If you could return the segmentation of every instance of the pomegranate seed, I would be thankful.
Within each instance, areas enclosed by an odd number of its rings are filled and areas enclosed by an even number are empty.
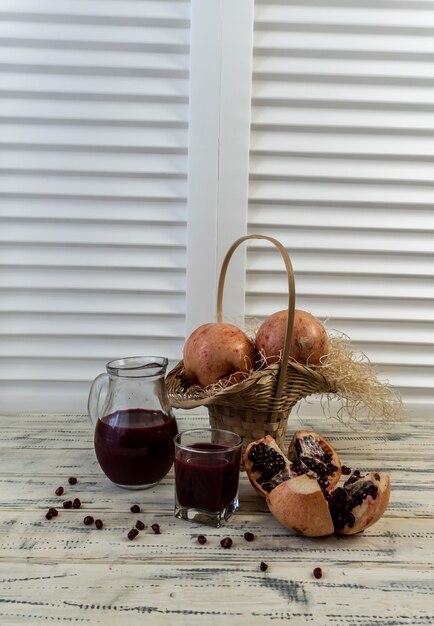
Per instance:
[[[55,491],[55,494],[59,496],[61,496],[64,492],[64,490],[63,486],[59,486]]]
[[[268,565],[265,562],[261,562],[260,565],[260,570],[264,572],[268,569]]]
[[[207,539],[204,535],[198,535],[197,538],[197,542],[198,540],[199,544],[204,545],[206,543]]]
[[[72,504],[73,508],[77,509],[81,507],[81,502],[79,498],[75,498]]]
[[[253,541],[255,537],[253,533],[249,532],[245,532],[244,535],[244,539],[249,542]]]
[[[153,523],[151,527],[154,533],[157,534],[161,534],[160,526],[156,523]]]
[[[221,540],[220,543],[223,548],[227,549],[231,548],[232,544],[233,543],[231,538],[228,537]]]
[[[320,567],[316,567],[313,571],[313,574],[316,579],[320,579],[322,576],[322,569]]]
[[[143,530],[145,528],[145,524],[140,520],[137,520],[136,524],[135,526],[137,530]]]
[[[49,508],[49,511],[48,512],[52,515],[50,516],[55,517],[59,514],[58,513],[57,509],[53,508]]]
[[[352,470],[351,469],[351,468],[345,465],[342,465],[341,470],[343,475],[350,475]]]
[[[133,540],[139,533],[139,532],[135,527],[128,532],[128,538],[129,540]]]
[[[72,504],[73,504],[71,500],[68,500],[63,502],[63,508],[68,509],[72,508]]]
[[[84,524],[86,525],[90,525],[94,523],[94,518],[91,516],[86,516],[83,521]]]
[[[72,476],[68,478],[68,483],[71,485],[73,485],[77,483],[78,481],[76,477],[74,477]]]
[[[138,513],[140,512],[140,508],[139,505],[135,504],[136,505],[131,506],[130,511],[133,513]]]
[[[101,529],[103,527],[103,523],[101,519],[97,519],[96,521],[95,519],[95,525],[97,529]]]
[[[52,515],[49,511],[48,511],[45,516],[47,520],[51,520],[53,516]]]

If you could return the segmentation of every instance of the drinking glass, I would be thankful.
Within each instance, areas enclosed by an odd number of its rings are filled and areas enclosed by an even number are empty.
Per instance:
[[[229,431],[210,428],[188,430],[180,433],[174,438],[175,446],[175,517],[187,520],[199,522],[216,527],[220,527],[223,521],[227,521],[238,508],[238,494],[242,441],[241,436]]]

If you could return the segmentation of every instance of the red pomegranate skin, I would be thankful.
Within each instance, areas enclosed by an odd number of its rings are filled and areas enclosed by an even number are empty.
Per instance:
[[[328,353],[329,349],[328,335],[324,327],[318,319],[308,312],[296,309],[294,316],[294,324],[289,356],[301,364],[316,365],[320,363],[320,359]],[[260,327],[256,336],[256,350],[268,364],[278,362],[281,358],[284,347],[288,315],[287,309],[273,314],[266,319]]]
[[[185,373],[187,378],[203,387],[213,384],[225,378],[232,376],[233,383],[237,381],[236,373],[248,373],[254,366],[254,346],[245,333],[235,325],[224,323],[207,323],[197,328],[189,337],[184,345],[183,356]]]

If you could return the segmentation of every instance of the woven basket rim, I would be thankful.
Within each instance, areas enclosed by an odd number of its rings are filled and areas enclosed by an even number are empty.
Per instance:
[[[282,363],[276,363],[251,372],[244,380],[219,388],[215,385],[205,389],[198,385],[184,386],[183,381],[184,365],[182,360],[166,375],[166,386],[170,402],[174,408],[195,408],[201,406],[230,403],[243,409],[243,403],[239,401],[241,394],[252,393],[266,386],[272,386],[276,383]],[[319,371],[320,367],[316,368],[303,365],[291,359],[287,363],[284,379],[288,382],[292,375],[297,374],[309,379],[323,391],[333,392],[325,376]],[[269,401],[270,406],[269,410],[279,410],[273,405],[275,398],[270,396]],[[297,399],[301,399],[315,392],[300,392]],[[283,389],[281,399],[284,404],[288,397]]]

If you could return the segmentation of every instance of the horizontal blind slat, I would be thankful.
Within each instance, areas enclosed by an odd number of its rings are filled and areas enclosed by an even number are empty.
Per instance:
[[[85,267],[103,268],[109,265],[118,268],[127,268],[144,269],[157,268],[162,269],[181,268],[185,270],[186,251],[185,246],[128,246],[119,246],[71,245],[67,246],[58,244],[53,245],[35,244],[15,244],[9,243],[0,247],[0,264],[5,267],[9,265],[19,266],[28,264],[30,258],[34,265],[40,265],[48,267],[53,267],[61,257],[62,267],[72,267],[76,268]]]
[[[50,48],[36,48],[2,45],[0,49],[0,64],[13,66],[18,71],[22,68],[34,68],[44,66],[46,70],[63,68],[66,73],[70,70],[77,72],[81,70],[85,73],[89,71],[103,73],[108,72],[119,73],[138,72],[139,75],[148,73],[161,74],[170,77],[172,71],[175,76],[188,77],[189,68],[188,55],[177,54],[171,51],[165,52],[140,51],[136,52],[124,51],[66,49],[61,52],[61,63],[58,55],[54,56]]]
[[[184,20],[179,20],[178,27],[174,27],[169,19],[169,24],[163,20],[158,20],[156,24],[145,20],[144,25],[139,24],[134,20],[135,25],[121,25],[116,19],[110,24],[93,24],[91,19],[76,20],[76,23],[71,23],[66,15],[53,23],[42,17],[38,20],[29,21],[15,20],[13,18],[0,21],[0,37],[13,38],[17,41],[28,39],[44,42],[44,47],[52,41],[62,40],[66,42],[83,42],[90,41],[98,43],[102,42],[116,45],[116,43],[139,43],[146,41],[148,45],[157,43],[159,46],[188,45],[189,41],[189,29]]]
[[[142,334],[136,337],[120,336],[80,336],[70,337],[63,335],[55,337],[34,336],[18,337],[13,336],[1,338],[0,354],[2,358],[16,357],[29,358],[39,358],[42,353],[46,357],[58,357],[60,345],[62,348],[62,354],[77,359],[87,356],[99,358],[101,367],[109,360],[123,355],[130,356],[136,354],[160,354],[163,349],[163,354],[173,360],[182,348],[182,341],[169,336],[151,337]],[[43,380],[43,369],[41,368],[40,375]]]
[[[108,311],[114,314],[120,314],[124,315],[129,313],[144,314],[174,314],[185,315],[185,296],[183,292],[175,293],[143,291],[128,292],[123,290],[121,296],[115,289],[104,291],[98,291],[94,290],[82,291],[64,288],[60,289],[43,289],[39,290],[29,289],[17,289],[3,290],[0,302],[0,310],[14,310],[25,311],[29,310],[46,311],[49,306],[51,311],[64,313],[87,312],[104,313]]]
[[[121,294],[122,290],[144,292],[152,291],[185,292],[185,272],[177,268],[150,270],[119,268],[110,264],[104,268],[83,267],[79,268],[58,266],[54,268],[49,268],[32,264],[27,266],[6,266],[0,273],[0,289],[6,288],[23,289],[45,289],[66,288],[76,290],[117,291]]]
[[[341,294],[337,295],[308,293],[300,293],[298,290],[296,298],[297,308],[310,311],[319,318],[324,320],[330,318],[335,319],[352,317],[365,319],[382,320],[412,320],[416,324],[420,321],[432,323],[434,315],[434,300],[421,298],[413,299],[406,298],[402,299],[389,299],[377,297],[346,297]],[[288,302],[287,294],[276,294],[268,291],[260,293],[247,292],[246,305],[247,312],[249,316],[264,318],[275,311],[287,308]]]
[[[84,206],[80,198],[64,199],[61,204],[55,199],[46,198],[27,197],[24,204],[20,198],[9,196],[3,199],[0,208],[0,223],[21,223],[25,220],[43,222],[54,221],[63,221],[88,223],[97,220],[105,224],[112,220],[118,224],[132,222],[144,224],[149,222],[159,224],[163,223],[172,224],[178,224],[186,221],[186,204],[183,198],[173,198],[165,200],[146,198],[140,203],[128,202],[124,200],[107,200],[89,199]]]
[[[90,175],[81,172],[65,174],[61,172],[26,172],[6,171],[3,175],[0,171],[0,182],[3,195],[14,194],[23,195],[27,194],[44,195],[49,188],[49,195],[58,194],[73,197],[79,192],[79,196],[100,196],[102,189],[106,197],[139,197],[160,199],[170,201],[171,199],[185,201],[186,197],[185,182],[186,178],[174,175],[162,176],[160,178],[156,175],[149,177],[124,174],[120,176],[113,176],[109,173],[102,175],[96,172]]]
[[[306,247],[295,250],[289,249],[293,265],[297,268],[297,272],[309,272],[318,274],[339,272],[348,274],[357,273],[362,273],[367,276],[378,273],[380,267],[383,276],[410,276],[414,275],[421,276],[434,276],[434,256],[418,252],[405,254],[401,253],[381,253],[383,252],[359,253],[355,251],[338,249],[321,251]],[[249,255],[247,269],[249,273],[258,272],[282,272],[282,264],[281,257],[271,251],[257,248]]]
[[[89,125],[94,122],[98,127],[106,124],[122,126],[133,125],[151,126],[159,124],[163,127],[170,127],[176,124],[185,124],[188,120],[188,107],[185,105],[160,102],[159,103],[111,102],[107,100],[102,108],[99,102],[87,101],[61,100],[54,101],[38,99],[3,98],[0,103],[0,121],[13,117],[20,118],[16,121],[34,119],[41,123],[53,124],[52,119],[56,125],[61,119],[63,124],[76,124],[85,123]]]
[[[38,243],[47,242],[55,244],[62,243],[79,245],[84,244],[102,244],[106,246],[111,243],[115,245],[154,245],[158,244],[164,247],[172,245],[185,245],[185,224],[167,224],[164,229],[161,224],[143,223],[142,227],[138,228],[137,224],[119,223],[114,222],[104,224],[104,227],[96,221],[91,223],[85,221],[82,224],[69,220],[66,228],[64,222],[55,222],[39,221],[41,228],[35,228],[35,224],[27,219],[27,223],[17,222],[9,222],[3,223],[0,233],[0,241]]]
[[[120,3],[116,0],[106,0],[94,3],[78,2],[74,0],[2,0],[0,6],[2,12],[16,13],[24,16],[29,14],[38,15],[42,20],[44,15],[51,13],[68,16],[72,15],[86,17],[91,17],[99,14],[106,18],[118,18],[127,15],[130,19],[147,18],[183,18],[188,21],[190,13],[188,0],[163,0],[146,0],[146,2],[138,2],[134,0],[124,0]]]

